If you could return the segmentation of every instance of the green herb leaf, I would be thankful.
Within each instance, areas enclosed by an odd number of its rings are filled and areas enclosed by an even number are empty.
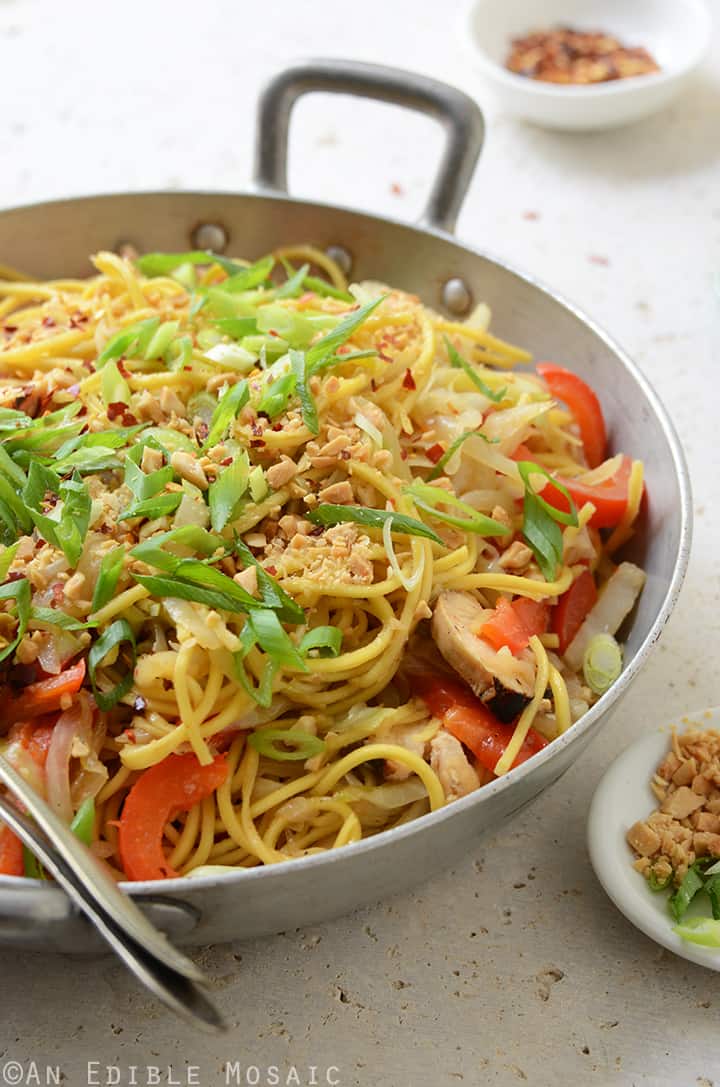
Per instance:
[[[289,354],[290,362],[295,379],[296,388],[300,401],[303,420],[309,431],[314,435],[319,434],[319,423],[316,405],[312,394],[309,388],[305,352],[290,349]]]
[[[507,535],[510,531],[506,526],[481,513],[443,488],[430,485],[418,480],[404,490],[418,507],[439,520],[467,531],[486,536]],[[459,510],[465,516],[459,516],[437,509],[441,505],[450,506]]]
[[[0,586],[0,600],[14,600],[17,622],[16,637],[6,646],[0,650],[0,662],[8,658],[15,650],[25,634],[30,616],[31,598],[30,583],[24,578]]]
[[[312,734],[299,729],[262,728],[251,733],[247,743],[264,756],[279,761],[304,761],[319,754],[325,750],[325,742]]]
[[[305,657],[314,652],[320,657],[337,657],[340,653],[343,637],[343,633],[340,628],[332,626],[319,626],[308,631],[303,637],[298,648],[301,656]]]
[[[357,523],[364,526],[382,529],[386,521],[390,520],[392,524],[392,532],[423,537],[443,546],[442,541],[433,531],[417,519],[391,511],[360,507],[330,504],[322,504],[306,516],[314,523],[326,526],[349,522]]]
[[[130,552],[131,556],[167,572],[174,572],[182,560],[182,556],[178,556],[165,549],[171,546],[179,545],[207,557],[212,556],[223,544],[223,540],[197,525],[188,524],[155,535],[135,546]]]
[[[220,400],[213,414],[208,435],[203,448],[211,448],[220,442],[225,436],[232,423],[238,414],[247,403],[249,398],[249,389],[247,381],[243,380],[229,387]]]
[[[124,619],[118,619],[109,626],[91,648],[88,655],[88,669],[94,697],[99,708],[104,711],[111,709],[131,688],[133,683],[133,673],[137,658],[135,638],[129,623]],[[122,647],[126,642],[129,647],[131,660],[130,669],[120,682],[109,691],[100,690],[96,683],[96,672],[111,650]]]
[[[496,392],[487,385],[469,362],[463,358],[445,335],[444,340],[449,359],[452,367],[462,369],[471,381],[481,393],[494,403],[500,403],[508,392],[506,387]]]
[[[210,486],[208,493],[208,500],[212,528],[216,532],[220,532],[231,519],[247,488],[250,468],[249,458],[246,451],[242,450],[230,466],[224,469]]]
[[[112,599],[115,593],[124,562],[125,550],[124,546],[118,546],[105,553],[101,562],[91,604],[91,613],[98,611]]]

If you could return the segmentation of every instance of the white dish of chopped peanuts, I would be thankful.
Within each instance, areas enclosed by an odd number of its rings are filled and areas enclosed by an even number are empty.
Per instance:
[[[720,842],[714,823],[720,820],[720,707],[697,712],[652,730],[631,744],[609,767],[595,792],[588,816],[588,847],[593,868],[606,893],[627,919],[650,938],[677,955],[711,969],[720,970],[720,947],[703,946],[683,940],[674,930],[675,923],[668,906],[669,895],[694,860],[707,858],[715,860]],[[687,910],[687,919],[711,917],[707,897],[698,895]],[[647,877],[657,873],[656,885],[660,886],[667,871],[670,887],[653,893]]]

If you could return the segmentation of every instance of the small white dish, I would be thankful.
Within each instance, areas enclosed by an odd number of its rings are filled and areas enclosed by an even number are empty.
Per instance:
[[[692,71],[698,66],[710,42],[712,21],[704,0],[474,0],[465,11],[460,26],[460,37],[507,111],[539,125],[564,130],[591,130],[618,126],[644,118],[665,106],[679,93]],[[625,46],[644,46],[660,65],[661,72],[586,86],[548,84],[510,72],[504,66],[512,39],[538,29],[547,29],[564,25],[583,30],[599,30],[616,35]]]
[[[656,942],[681,957],[713,970],[720,970],[720,950],[685,942],[673,932],[673,920],[668,911],[668,892],[651,892],[644,877],[633,868],[634,855],[625,838],[627,831],[636,821],[646,818],[658,805],[650,787],[650,779],[668,749],[673,726],[680,732],[693,728],[720,728],[720,706],[683,717],[679,722],[659,727],[633,742],[609,767],[596,790],[590,807],[587,830],[590,859],[596,874],[605,891],[620,911],[639,929]],[[687,916],[711,916],[706,898],[702,903],[692,903]]]

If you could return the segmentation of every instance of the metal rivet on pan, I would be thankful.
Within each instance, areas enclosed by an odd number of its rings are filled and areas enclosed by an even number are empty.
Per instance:
[[[326,252],[329,257],[336,262],[345,276],[349,276],[351,272],[353,263],[353,258],[347,249],[339,245],[331,245],[326,248]]]
[[[215,223],[201,223],[193,229],[191,237],[193,247],[197,249],[208,250],[217,253],[223,253],[227,245],[228,239],[227,232],[222,225]]]
[[[442,289],[442,300],[447,309],[453,314],[458,316],[467,313],[472,303],[472,293],[463,279],[455,277],[448,280],[444,285]]]

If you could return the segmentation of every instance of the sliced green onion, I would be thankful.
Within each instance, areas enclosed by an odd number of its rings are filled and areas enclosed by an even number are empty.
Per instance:
[[[234,673],[244,690],[256,703],[265,708],[271,705],[273,694],[273,682],[280,667],[270,658],[265,660],[261,677],[257,685],[252,683],[243,664],[245,654],[255,643],[251,641],[246,651],[238,651],[234,656]]]
[[[305,614],[302,608],[281,588],[279,584],[261,565],[241,538],[236,534],[233,547],[238,556],[246,566],[253,565],[256,569],[258,585],[264,605],[275,610],[282,621],[292,623],[305,623]]]
[[[44,869],[38,860],[30,850],[23,843],[23,854],[24,874],[26,878],[45,880],[47,877]]]
[[[62,551],[72,567],[76,567],[82,553],[85,537],[89,526],[92,503],[87,487],[77,476],[63,481],[57,486],[53,484],[39,491],[43,479],[47,480],[55,474],[41,468],[37,462],[33,462],[24,495],[25,502],[36,528],[42,537]],[[40,512],[40,506],[46,490],[51,490],[58,495],[59,503],[52,517]]]
[[[185,525],[154,535],[135,546],[130,552],[131,557],[141,560],[149,565],[153,565],[168,572],[173,572],[183,559],[167,550],[168,547],[180,545],[208,557],[222,547],[224,541],[197,525]]]
[[[135,263],[142,274],[150,278],[168,275],[183,265],[207,265],[218,264],[230,276],[249,271],[258,266],[253,266],[249,268],[238,262],[228,259],[209,250],[197,250],[177,253],[163,253],[157,252],[145,254],[136,259]],[[273,258],[264,258],[263,269],[267,268],[267,262],[270,261],[269,269],[260,282],[266,278],[274,262]]]
[[[456,437],[437,462],[427,477],[429,482],[440,477],[452,457],[467,439],[474,436],[485,437],[476,430],[468,430]]]
[[[309,271],[309,264],[306,264],[296,271],[290,265],[283,261],[289,276],[285,283],[281,284],[274,292],[275,298],[279,299],[297,297],[302,291],[305,277]]]
[[[106,363],[117,360],[123,357],[133,357],[137,354],[142,355],[160,325],[159,317],[153,317],[127,327],[116,334],[109,340],[96,360],[96,369],[102,368]]]
[[[15,599],[17,622],[16,636],[9,644],[0,650],[0,662],[8,658],[14,651],[24,636],[26,632],[31,610],[31,594],[30,585],[27,579],[23,578],[0,586],[0,600]]]
[[[165,362],[168,369],[172,372],[177,372],[191,365],[193,352],[193,342],[190,336],[183,336],[171,341],[165,352]]]
[[[179,321],[173,320],[164,322],[157,328],[147,344],[143,353],[143,358],[147,361],[163,357],[166,352],[175,338],[179,329]]]
[[[94,797],[88,796],[83,801],[79,807],[70,825],[71,830],[79,840],[89,847],[92,843],[94,836],[95,814],[95,804]]]
[[[452,367],[462,369],[467,376],[480,392],[487,398],[495,403],[500,403],[504,398],[507,392],[506,387],[496,392],[491,389],[482,379],[470,363],[463,358],[445,335],[444,340],[450,363]]]
[[[392,531],[399,534],[413,535],[427,538],[440,545],[444,546],[439,536],[419,520],[391,511],[360,507],[330,504],[322,504],[306,516],[315,524],[327,526],[351,522],[367,527],[382,529],[385,523],[390,520],[392,524]]]
[[[309,388],[305,352],[290,349],[289,354],[290,362],[296,381],[296,389],[300,401],[303,420],[309,431],[314,435],[319,434],[319,423],[316,405],[312,394]]]
[[[57,608],[42,607],[33,605],[31,608],[30,621],[33,625],[38,624],[57,627],[64,630],[73,631],[89,629],[95,624],[81,621]]]
[[[720,920],[720,875],[716,875],[705,879],[704,890],[709,896],[711,904],[712,915],[715,920]]]
[[[601,633],[594,636],[590,641],[584,655],[583,662],[583,673],[586,683],[596,694],[603,694],[615,681],[619,676],[622,670],[623,658],[621,646],[613,636],[607,633]]]
[[[243,380],[234,385],[230,386],[219,401],[212,418],[208,435],[203,448],[210,448],[219,443],[225,436],[232,423],[243,407],[247,404],[249,397],[249,389],[247,381]]]
[[[667,889],[672,882],[673,876],[672,869],[665,879],[659,880],[651,868],[648,878],[648,884],[651,890],[656,893]]]
[[[181,432],[168,427],[147,427],[143,433],[143,444],[148,444],[168,454],[177,451],[197,452],[197,447],[186,435]]]
[[[678,889],[670,898],[668,904],[670,912],[676,921],[681,921],[695,895],[703,888],[703,880],[696,866],[692,865],[687,871]]]
[[[146,518],[152,520],[175,513],[181,502],[183,497],[181,492],[175,492],[156,495],[147,499],[133,503],[118,517],[118,521],[122,521],[137,518]]]
[[[330,355],[334,355],[340,346],[341,347],[380,304],[388,296],[383,296],[360,307],[343,318],[333,331],[312,345],[307,351],[306,362],[309,375]]]
[[[258,465],[251,469],[248,479],[250,495],[254,503],[259,503],[266,497],[269,492],[269,487],[262,468]]]
[[[247,488],[250,466],[247,452],[243,449],[230,466],[224,469],[210,486],[208,493],[208,500],[212,528],[216,532],[220,532],[231,519]]]
[[[0,472],[4,473],[10,481],[14,483],[17,487],[22,488],[27,481],[26,473],[15,463],[6,450],[4,446],[0,445]]]
[[[265,385],[257,409],[258,413],[265,414],[272,420],[286,411],[289,401],[295,391],[296,385],[296,378],[294,372],[284,374],[275,380],[271,381]]]
[[[298,649],[301,656],[305,657],[314,652],[320,657],[337,657],[340,653],[343,637],[343,633],[340,628],[332,626],[319,626],[308,631],[301,640]]]
[[[248,373],[257,366],[257,355],[237,343],[226,343],[220,342],[204,351],[205,358],[222,365],[224,369],[231,369],[241,373]]]
[[[124,563],[125,547],[119,546],[105,553],[101,562],[91,604],[91,613],[98,611],[113,598]]]
[[[247,336],[255,334],[258,330],[256,318],[252,316],[250,317],[241,317],[219,318],[214,323],[216,327],[222,334],[226,335],[235,340],[240,340]]]
[[[134,579],[148,590],[152,596],[158,599],[174,598],[183,599],[203,604],[213,609],[225,610],[229,612],[242,613],[247,612],[247,607],[223,592],[201,586],[188,581],[181,581],[171,577],[149,576],[134,574]]]
[[[307,666],[295,645],[282,626],[276,612],[267,608],[254,611],[248,615],[247,622],[258,646],[279,665],[286,665],[307,673]]]
[[[129,451],[125,459],[125,472],[124,481],[138,502],[151,498],[159,493],[174,478],[174,471],[170,464],[150,473],[145,473],[139,464],[143,454],[143,445],[138,444]]]
[[[19,540],[11,545],[4,547],[0,553],[0,582],[4,582],[14,558],[19,544]]]
[[[523,513],[523,536],[531,549],[543,575],[548,582],[555,580],[563,552],[563,538],[558,522],[568,525],[578,526],[576,506],[565,486],[555,479],[541,466],[529,461],[520,461],[517,466],[525,486]],[[531,483],[531,477],[538,474],[545,477],[567,498],[570,508],[569,512],[562,511],[553,506],[536,493]]]
[[[57,457],[52,460],[56,471],[61,475],[76,470],[81,474],[87,474],[121,467],[122,463],[115,449],[109,446],[103,446],[95,444],[81,446],[63,458]]]
[[[99,708],[104,711],[111,709],[131,688],[133,683],[133,673],[137,658],[135,639],[133,631],[126,619],[118,619],[109,626],[91,648],[88,655],[88,669],[94,697]],[[98,688],[96,682],[96,671],[111,651],[116,648],[120,649],[126,642],[129,647],[131,659],[130,669],[120,682],[110,691],[105,691]]]
[[[690,918],[683,923],[673,926],[673,931],[685,941],[710,948],[720,948],[720,920],[713,920],[709,918]]]
[[[325,742],[319,738],[300,729],[262,728],[252,733],[248,739],[248,744],[263,756],[280,761],[304,761],[317,755],[325,750]]]
[[[412,498],[416,506],[439,520],[467,531],[484,536],[495,536],[506,535],[511,531],[508,527],[481,513],[443,488],[430,485],[417,480],[404,490]],[[466,516],[461,517],[437,509],[441,505],[446,505],[457,509]]]
[[[355,301],[353,297],[348,291],[338,288],[318,277],[311,275],[306,275],[304,279],[304,286],[309,290],[321,296],[330,297],[350,303]]]

